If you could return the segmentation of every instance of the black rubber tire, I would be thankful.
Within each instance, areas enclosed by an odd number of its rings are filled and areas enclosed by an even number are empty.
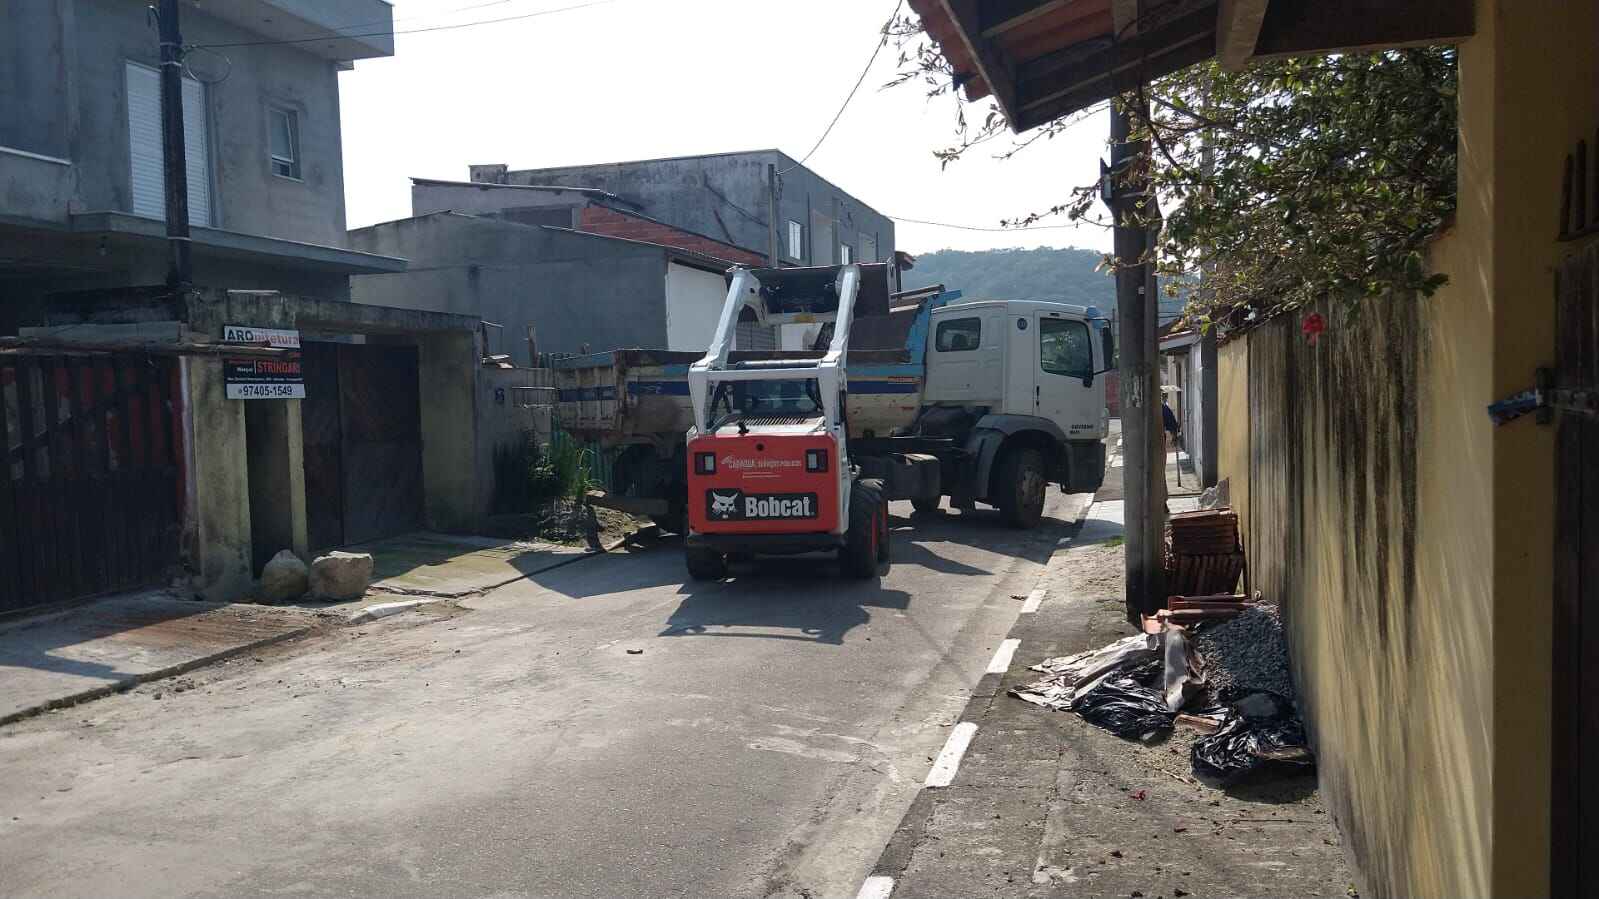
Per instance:
[[[873,479],[862,479],[860,483],[864,489],[874,492],[877,496],[878,510],[877,551],[876,558],[879,563],[889,563],[891,540],[888,522],[889,510],[886,488],[882,479]]]
[[[915,514],[925,516],[929,516],[939,514],[941,507],[942,496],[915,498],[911,500]]]
[[[709,549],[688,546],[685,550],[685,561],[690,578],[699,581],[719,580],[727,576],[727,560],[723,554]]]
[[[843,575],[853,579],[870,579],[878,574],[881,538],[886,524],[886,512],[880,491],[871,485],[878,482],[856,480],[851,486],[848,529],[845,546],[840,550],[839,559]]]
[[[1029,529],[1036,527],[1041,519],[1048,485],[1043,456],[1037,449],[1019,448],[1008,451],[1001,459],[994,476],[995,505],[1000,509],[1003,521],[1012,528]]]

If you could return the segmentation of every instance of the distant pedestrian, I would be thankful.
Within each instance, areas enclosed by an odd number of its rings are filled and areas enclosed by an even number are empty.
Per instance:
[[[1171,444],[1175,446],[1181,446],[1181,429],[1179,421],[1169,404],[1169,394],[1162,393],[1162,412],[1164,429],[1168,436]]]
[[[1177,483],[1180,487],[1182,483],[1181,476],[1182,472],[1180,456],[1182,448],[1182,439],[1180,422],[1169,404],[1170,393],[1163,391],[1162,396],[1162,410],[1163,426],[1165,434],[1167,451],[1175,451],[1177,455]],[[1162,463],[1164,466],[1164,455]]]

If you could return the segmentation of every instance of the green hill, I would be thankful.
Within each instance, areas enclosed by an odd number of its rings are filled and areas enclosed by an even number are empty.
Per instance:
[[[1078,305],[1095,306],[1108,315],[1115,307],[1114,282],[1107,272],[1095,270],[1102,258],[1100,253],[1088,249],[1039,247],[1031,249],[1016,248],[981,251],[942,250],[917,256],[914,268],[902,275],[903,290],[942,283],[946,288],[961,290],[966,298],[1025,299],[1054,300]],[[1180,313],[1183,301],[1162,296],[1161,303],[1161,320]]]

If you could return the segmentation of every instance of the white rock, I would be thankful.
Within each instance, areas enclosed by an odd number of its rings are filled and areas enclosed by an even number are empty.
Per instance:
[[[374,561],[370,554],[335,551],[316,558],[311,565],[310,576],[310,591],[316,596],[323,599],[342,600],[354,599],[364,595],[373,573]]]
[[[305,594],[309,585],[309,568],[291,550],[285,549],[276,554],[264,567],[261,578],[261,594],[264,601],[276,603],[296,599]]]

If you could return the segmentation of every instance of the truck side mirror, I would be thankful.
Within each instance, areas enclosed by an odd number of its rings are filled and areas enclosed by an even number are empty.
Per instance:
[[[1112,330],[1108,324],[1101,330],[1102,346],[1105,367],[1103,371],[1110,371],[1116,369],[1116,355],[1115,338]]]

